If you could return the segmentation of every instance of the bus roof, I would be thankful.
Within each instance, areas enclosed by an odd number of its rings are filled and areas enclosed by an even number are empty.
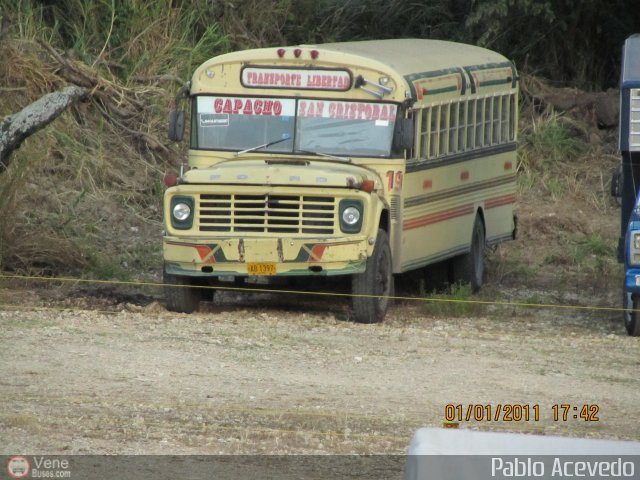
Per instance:
[[[315,46],[319,49],[352,54],[383,63],[394,69],[398,73],[403,76],[430,71],[440,70],[453,67],[467,67],[509,62],[504,56],[487,49],[471,45],[439,40],[417,39],[393,39],[389,40],[378,40],[323,44]]]
[[[517,78],[515,68],[509,60],[500,54],[481,47],[446,41],[422,39],[389,39],[281,47],[273,47],[232,52],[211,59],[203,63],[193,74],[191,94],[205,93],[213,89],[212,82],[216,81],[216,88],[219,93],[233,93],[237,81],[227,79],[240,78],[243,68],[283,68],[318,69],[349,65],[355,70],[381,72],[394,78],[398,88],[387,98],[402,102],[407,96],[416,101],[456,92],[463,96],[467,90],[476,93],[498,91],[508,85],[512,88],[516,88]]]

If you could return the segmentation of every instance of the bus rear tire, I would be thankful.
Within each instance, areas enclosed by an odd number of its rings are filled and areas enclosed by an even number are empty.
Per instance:
[[[393,295],[393,286],[392,261],[388,235],[384,230],[379,229],[373,253],[367,260],[365,273],[352,275],[352,301],[353,319],[359,323],[369,324],[382,322],[384,318],[391,301],[389,297]]]
[[[180,313],[192,313],[198,309],[201,298],[201,293],[199,289],[192,287],[191,278],[169,274],[165,271],[163,276],[164,292],[167,310]]]
[[[476,215],[473,227],[471,243],[469,252],[453,259],[453,278],[454,282],[465,284],[469,284],[473,293],[478,293],[483,284],[485,265],[485,251],[486,245],[484,225],[480,216]]]
[[[630,295],[625,288],[623,291],[623,306],[625,310],[623,311],[624,324],[627,331],[628,335],[636,337],[636,336],[640,336],[640,312],[636,311],[636,310],[640,309],[640,300],[634,296]]]

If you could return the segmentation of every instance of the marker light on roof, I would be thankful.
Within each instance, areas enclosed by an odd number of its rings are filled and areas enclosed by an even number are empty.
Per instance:
[[[285,51],[286,52],[284,48],[279,48],[277,51],[278,56],[281,58],[285,55]]]
[[[298,48],[294,50],[294,56],[297,58],[299,58],[301,54],[302,50]]]
[[[319,55],[319,53],[318,51],[314,49],[315,50],[311,50],[310,54],[312,59],[317,59]]]

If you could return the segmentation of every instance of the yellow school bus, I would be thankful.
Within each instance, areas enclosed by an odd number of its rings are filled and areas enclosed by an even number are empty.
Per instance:
[[[515,237],[516,141],[518,76],[514,65],[500,54],[474,46],[436,40],[404,39],[266,48],[229,53],[208,60],[195,71],[189,86],[191,128],[188,164],[168,185],[164,199],[164,273],[168,309],[187,313],[197,309],[203,289],[194,286],[252,278],[351,275],[353,320],[366,323],[383,321],[393,289],[394,275],[448,260],[454,280],[469,283],[476,292],[483,283],[485,247]],[[175,140],[182,138],[184,114],[172,111],[169,137]]]

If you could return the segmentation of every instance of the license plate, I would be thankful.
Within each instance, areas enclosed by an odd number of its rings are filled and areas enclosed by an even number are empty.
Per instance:
[[[259,275],[261,276],[276,275],[276,263],[248,263],[247,265],[248,271],[248,275]]]

